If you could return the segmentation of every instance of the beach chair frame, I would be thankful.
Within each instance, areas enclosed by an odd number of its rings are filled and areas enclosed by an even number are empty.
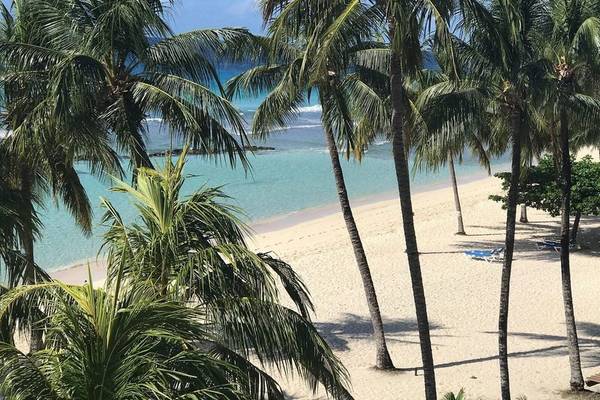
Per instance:
[[[466,251],[465,255],[474,260],[481,261],[485,261],[489,263],[500,262],[504,260],[504,250],[503,246],[502,248],[498,248],[491,250],[476,250]]]

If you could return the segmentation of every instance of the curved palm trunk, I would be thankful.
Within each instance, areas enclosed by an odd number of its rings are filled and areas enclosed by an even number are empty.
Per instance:
[[[523,223],[528,223],[527,206],[525,205],[521,205],[521,211],[520,222]]]
[[[392,47],[390,74],[392,113],[391,127],[393,138],[393,153],[403,220],[403,224],[407,255],[410,273],[417,320],[424,373],[425,393],[426,400],[437,400],[435,374],[425,293],[423,284],[416,236],[414,224],[413,210],[411,196],[409,171],[403,137],[404,125],[403,117],[404,101],[403,74],[400,61],[400,53]],[[395,31],[392,22],[390,29],[391,42],[394,42]]]
[[[569,248],[571,239],[570,234],[571,188],[572,183],[571,172],[571,162],[569,148],[569,133],[568,118],[566,110],[562,108],[560,118],[561,176],[562,202],[561,209],[561,268],[562,288],[567,336],[567,343],[569,352],[570,372],[570,386],[572,391],[580,391],[584,389],[584,382],[582,374],[579,348],[572,294],[570,271],[570,250]]]
[[[333,133],[329,129],[325,129],[325,133],[335,179],[340,204],[345,222],[351,241],[355,257],[361,277],[366,297],[372,324],[376,348],[376,367],[380,369],[393,369],[394,366],[387,347],[383,323],[375,289],[367,259],[361,239],[353,215],[347,192],[342,169],[336,144]]]
[[[507,343],[510,284],[514,248],[516,224],[516,216],[521,167],[521,115],[519,111],[514,110],[511,115],[510,127],[511,131],[512,147],[511,181],[508,195],[505,246],[505,258],[502,271],[499,312],[499,361],[501,390],[502,400],[510,400],[510,386]]]
[[[451,152],[449,152],[449,167],[454,196],[455,206],[457,218],[457,235],[466,235],[463,221],[462,210],[460,199],[458,186],[456,174],[454,160],[453,156]]]
[[[21,238],[26,263],[23,273],[23,280],[24,284],[36,284],[34,244],[33,221],[33,208],[32,177],[27,167],[21,168],[21,189],[23,197],[27,203],[25,209],[25,213],[22,217],[24,223]],[[30,352],[35,352],[44,349],[43,334],[42,330],[38,329],[34,326],[30,333]]]

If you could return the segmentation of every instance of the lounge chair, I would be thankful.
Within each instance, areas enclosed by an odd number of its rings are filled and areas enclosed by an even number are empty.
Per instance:
[[[591,387],[600,384],[600,373],[591,376],[587,378],[585,382],[587,386]]]
[[[540,242],[540,241],[536,242],[536,247],[537,245],[538,250],[553,250],[557,252],[558,253],[560,253],[562,245],[561,246],[561,241],[555,240],[545,240]],[[574,242],[570,242],[569,248],[570,250],[574,250],[578,249],[578,245]]]
[[[470,250],[464,252],[467,256],[474,260],[492,262],[498,262],[504,260],[504,248],[497,248],[492,250]]]

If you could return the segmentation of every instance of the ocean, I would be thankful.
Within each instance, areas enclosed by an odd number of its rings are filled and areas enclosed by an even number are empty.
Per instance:
[[[251,171],[244,171],[240,165],[234,170],[226,162],[218,162],[199,156],[188,156],[186,173],[190,175],[184,187],[184,193],[189,194],[203,185],[222,186],[222,190],[231,197],[233,202],[244,210],[249,223],[287,215],[299,211],[336,203],[337,197],[329,156],[326,147],[320,122],[320,105],[307,104],[289,127],[273,133],[267,141],[254,141],[256,145],[274,147],[274,151],[260,151],[250,156]],[[101,181],[88,173],[85,164],[78,164],[77,169],[94,207],[94,229],[92,237],[85,237],[65,210],[49,199],[44,209],[40,211],[44,228],[35,248],[37,263],[49,271],[77,262],[96,257],[101,246],[104,228],[99,224],[103,213],[99,201],[101,196],[108,198],[129,222],[135,217],[135,211],[127,196],[110,192],[111,181]],[[354,201],[379,195],[392,194],[397,190],[390,143],[382,139],[369,148],[362,162],[342,160],[350,198]],[[151,151],[159,151],[170,147],[170,137],[158,118],[150,118],[146,121],[148,128],[148,146]],[[412,183],[418,191],[430,186],[449,183],[448,171],[443,167],[438,173],[413,173]],[[462,165],[456,168],[460,180],[486,173],[471,157],[466,157]],[[251,99],[237,102],[240,112],[249,123],[261,99]],[[500,160],[495,164],[497,168],[504,167],[504,162]],[[226,71],[225,79],[232,75],[232,71]],[[159,165],[161,160],[153,160]]]

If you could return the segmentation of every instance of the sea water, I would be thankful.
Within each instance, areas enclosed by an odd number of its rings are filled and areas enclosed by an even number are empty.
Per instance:
[[[253,144],[276,148],[272,151],[259,151],[248,156],[252,168],[246,172],[239,164],[235,169],[225,163],[199,156],[188,156],[186,172],[189,176],[183,189],[186,195],[203,186],[221,186],[223,191],[232,198],[232,202],[244,210],[248,222],[259,221],[337,202],[337,195],[331,165],[320,122],[320,106],[309,102],[287,128],[276,131],[265,141],[253,140]],[[88,173],[84,163],[76,165],[93,207],[94,213],[94,229],[91,237],[85,237],[67,211],[49,199],[44,209],[40,210],[44,227],[35,248],[37,262],[46,269],[50,270],[95,257],[100,249],[105,228],[99,225],[103,211],[100,205],[100,196],[108,198],[128,222],[135,218],[135,210],[128,195],[109,192],[111,185],[110,179],[100,180]],[[343,159],[342,163],[350,197],[354,200],[376,195],[395,192],[397,187],[390,144],[382,138],[371,146],[361,162]],[[148,147],[151,152],[168,149],[173,142],[159,117],[146,120],[148,135]],[[449,182],[448,171],[444,167],[437,173],[413,173],[412,181],[414,189]],[[459,177],[465,178],[486,173],[475,160],[467,156],[457,170]],[[240,112],[249,124],[260,100],[254,99],[238,102]],[[155,159],[156,164],[160,164],[161,160]]]

